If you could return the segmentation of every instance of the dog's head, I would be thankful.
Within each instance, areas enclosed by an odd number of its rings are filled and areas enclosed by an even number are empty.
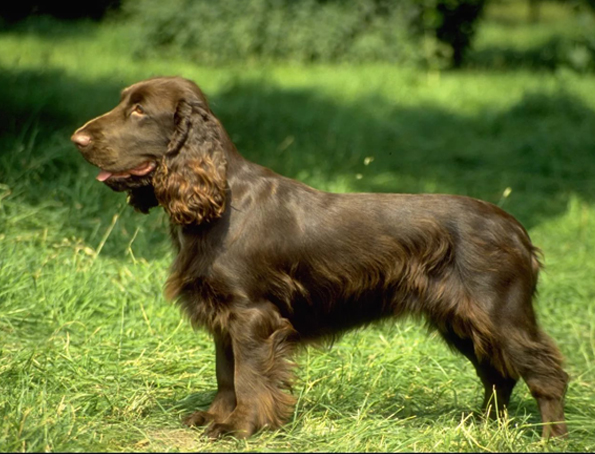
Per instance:
[[[130,195],[129,203],[142,213],[159,204],[163,206],[175,224],[188,225],[212,221],[220,216],[225,208],[226,194],[226,166],[225,149],[228,139],[219,122],[212,113],[201,90],[191,81],[176,77],[153,78],[135,84],[122,91],[120,103],[112,110],[88,122],[76,131],[71,138],[86,160],[100,169],[97,179],[117,191],[128,191]]]

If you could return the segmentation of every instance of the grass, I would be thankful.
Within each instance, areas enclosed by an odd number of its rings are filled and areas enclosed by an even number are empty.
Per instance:
[[[0,33],[0,214],[0,451],[595,451],[595,415],[595,234],[595,76],[567,71],[549,72],[515,69],[496,72],[480,69],[449,73],[427,73],[385,65],[304,67],[289,65],[207,68],[193,62],[167,60],[135,61],[127,54],[124,30],[114,26],[99,27],[82,23]],[[566,408],[570,432],[569,441],[541,441],[537,406],[523,383],[515,391],[508,418],[489,423],[470,415],[481,403],[481,387],[468,361],[451,353],[438,339],[413,322],[388,323],[346,335],[330,350],[309,349],[300,354],[294,393],[299,400],[293,418],[280,431],[259,433],[248,441],[224,440],[212,442],[180,424],[180,416],[209,404],[215,392],[214,353],[211,340],[203,331],[194,332],[161,294],[171,258],[165,216],[157,210],[145,217],[126,208],[124,199],[93,180],[96,170],[84,162],[67,139],[78,125],[115,105],[120,88],[134,81],[159,74],[179,74],[196,80],[210,97],[212,106],[245,156],[287,175],[330,191],[440,192],[465,194],[500,204],[527,225],[533,239],[545,252],[547,269],[540,282],[537,309],[542,325],[556,340],[567,359],[567,369],[571,376]],[[497,39],[497,20],[489,24],[487,41]],[[508,32],[502,27],[499,37],[504,42]]]

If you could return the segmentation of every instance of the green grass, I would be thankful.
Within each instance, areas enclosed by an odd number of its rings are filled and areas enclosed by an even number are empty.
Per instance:
[[[523,70],[426,73],[383,65],[306,67],[289,65],[207,68],[190,61],[168,60],[134,61],[129,57],[123,29],[85,24],[60,27],[55,24],[43,28],[0,33],[0,346],[0,451],[595,451],[595,378],[595,76],[562,71],[552,73]],[[541,441],[537,408],[524,383],[515,389],[508,419],[489,423],[470,415],[481,403],[481,387],[470,364],[447,349],[438,338],[412,322],[389,323],[349,334],[328,350],[310,349],[300,353],[294,392],[299,401],[292,419],[279,431],[261,433],[246,441],[208,441],[179,423],[182,415],[208,404],[215,393],[214,350],[207,334],[193,331],[175,308],[164,301],[161,291],[171,259],[165,216],[157,210],[145,217],[126,207],[123,194],[116,194],[94,180],[97,170],[86,164],[68,140],[75,127],[116,104],[122,86],[158,74],[179,74],[196,80],[210,97],[212,106],[246,157],[322,189],[334,191],[435,192],[466,194],[502,205],[529,228],[533,241],[545,251],[546,272],[542,276],[536,308],[543,326],[556,340],[567,359],[567,369],[571,376],[566,408],[570,432],[569,441]],[[497,22],[489,22],[493,40],[497,39]]]

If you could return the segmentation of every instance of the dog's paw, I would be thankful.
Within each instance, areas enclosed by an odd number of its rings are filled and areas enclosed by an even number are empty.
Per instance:
[[[206,425],[215,420],[215,416],[205,411],[196,411],[183,419],[183,424],[189,427],[196,426],[202,426]]]
[[[222,437],[228,436],[232,436],[238,439],[242,439],[246,438],[250,436],[255,432],[248,427],[244,427],[233,424],[225,423],[213,423],[207,427],[204,433],[208,438],[215,439]]]

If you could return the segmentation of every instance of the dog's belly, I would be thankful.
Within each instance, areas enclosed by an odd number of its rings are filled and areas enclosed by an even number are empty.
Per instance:
[[[303,340],[315,340],[322,337],[335,336],[345,331],[364,326],[372,322],[395,315],[395,306],[392,302],[395,298],[394,292],[383,290],[374,289],[362,292],[356,297],[338,298],[331,302],[327,300],[308,302],[302,301],[294,302],[293,311],[287,317]]]
[[[278,279],[270,279],[267,283],[276,282],[267,288],[261,299],[273,303],[283,317],[290,321],[303,340],[314,340],[321,337],[335,336],[340,333],[384,318],[397,316],[404,313],[413,314],[418,313],[421,307],[418,303],[417,292],[413,291],[402,284],[399,262],[395,259],[391,268],[384,273],[377,269],[348,274],[325,274],[316,273],[310,268],[295,273],[291,276],[285,273],[278,273]]]

